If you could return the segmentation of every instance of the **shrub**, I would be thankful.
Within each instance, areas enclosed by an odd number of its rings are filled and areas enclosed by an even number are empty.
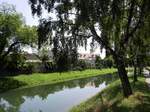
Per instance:
[[[33,72],[34,64],[30,63],[25,63],[21,71],[22,72],[27,74],[31,74]]]
[[[13,53],[9,55],[6,59],[5,67],[6,65],[5,70],[5,71],[10,72],[12,72],[17,73],[21,71],[24,66],[25,62],[25,58],[22,54],[15,52],[13,52]]]
[[[87,68],[87,64],[85,60],[78,60],[77,67],[78,68],[83,70]]]

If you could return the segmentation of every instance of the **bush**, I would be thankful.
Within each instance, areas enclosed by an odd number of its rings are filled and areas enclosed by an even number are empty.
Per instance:
[[[95,66],[97,69],[106,68],[110,68],[115,67],[114,61],[112,57],[110,56],[103,59],[102,59],[98,56],[97,55],[95,62]]]
[[[31,63],[25,63],[22,69],[21,68],[21,72],[28,74],[34,73],[33,72],[34,65]]]
[[[87,68],[87,64],[85,60],[78,60],[77,67],[78,69],[82,69],[83,70]]]
[[[10,72],[17,73],[21,71],[25,63],[25,58],[22,54],[15,52],[11,54],[6,58],[5,71]]]
[[[46,63],[42,63],[44,67],[43,70],[40,71],[44,72],[52,72],[56,71],[56,64],[53,62],[44,62]]]
[[[84,70],[81,66],[77,66],[72,69],[74,71],[83,71]]]
[[[71,69],[71,61],[69,55],[66,53],[68,52],[62,51],[59,53],[59,56],[57,58],[55,57],[56,58],[55,61],[57,67],[57,71],[61,73],[62,72],[67,71]]]
[[[103,67],[102,62],[102,60],[100,56],[96,56],[95,63],[96,70],[97,69],[101,69]]]

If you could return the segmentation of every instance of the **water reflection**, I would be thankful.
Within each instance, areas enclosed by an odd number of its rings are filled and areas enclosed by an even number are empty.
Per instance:
[[[52,85],[40,86],[26,89],[22,89],[9,92],[1,94],[0,97],[0,112],[2,111],[3,112],[67,112],[72,106],[76,105],[82,101],[85,100],[95,94],[101,90],[106,87],[107,83],[108,84],[117,78],[117,75],[105,75],[103,76],[95,77],[77,80],[70,81],[62,83]]]

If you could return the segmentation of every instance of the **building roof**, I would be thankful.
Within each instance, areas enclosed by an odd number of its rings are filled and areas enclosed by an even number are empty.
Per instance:
[[[88,53],[90,54],[86,53],[80,53],[79,55],[79,59],[92,60],[96,58],[96,56],[100,56],[97,54],[96,54]]]

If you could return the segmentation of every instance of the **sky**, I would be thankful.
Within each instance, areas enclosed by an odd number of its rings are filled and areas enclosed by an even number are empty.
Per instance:
[[[20,13],[22,13],[23,17],[25,18],[25,22],[26,24],[31,26],[36,25],[38,25],[38,20],[40,19],[36,16],[32,16],[30,5],[28,4],[28,0],[0,0],[0,4],[4,2],[9,3],[7,4],[12,4],[16,7],[16,11]],[[79,48],[79,53],[90,53],[90,46],[87,46],[87,50],[86,50],[82,47]],[[98,54],[100,53],[100,49],[99,48],[95,50],[94,54]],[[101,52],[101,57],[104,58],[105,56],[105,51],[103,50],[102,54]],[[46,17],[48,14],[49,13],[44,12],[43,17]],[[32,50],[30,49],[28,49],[28,52],[32,52]]]
[[[25,19],[27,25],[32,25],[30,26],[34,25],[37,25],[38,23],[38,17],[34,16],[36,17],[33,17],[31,11],[29,3],[28,5],[28,0],[0,0],[0,4],[4,2],[15,5],[17,12],[22,13]]]

